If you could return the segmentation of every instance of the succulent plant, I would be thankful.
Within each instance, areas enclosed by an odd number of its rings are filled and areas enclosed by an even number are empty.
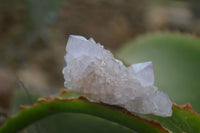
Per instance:
[[[104,103],[95,99],[95,100],[89,96],[84,94],[79,94],[67,89],[62,89],[60,93],[54,96],[41,97],[33,104],[20,106],[20,111],[14,115],[9,117],[2,127],[0,129],[0,133],[14,133],[27,128],[30,133],[38,132],[33,130],[33,125],[39,126],[38,130],[44,132],[52,133],[57,132],[61,133],[68,132],[120,132],[129,133],[133,132],[146,133],[167,133],[171,132],[176,133],[184,132],[191,133],[196,133],[200,132],[200,115],[194,111],[190,104],[188,103],[182,106],[173,103],[172,108],[172,116],[168,117],[154,116],[156,115],[134,113],[129,111],[125,108],[117,105],[112,105],[109,103]],[[190,102],[194,105],[198,112],[200,107],[198,105],[198,92],[199,80],[197,75],[199,74],[200,40],[191,36],[174,33],[168,33],[164,32],[150,35],[146,37],[141,37],[136,41],[131,42],[119,52],[118,56],[123,57],[128,61],[133,63],[137,63],[137,61],[146,61],[153,60],[154,68],[156,74],[157,84],[159,88],[169,93],[169,96],[176,102],[180,104],[188,102]],[[162,73],[162,77],[166,76],[166,78],[161,78],[158,72]],[[171,65],[180,65],[180,67],[171,67]],[[187,83],[183,82],[185,78],[188,79]],[[181,88],[179,87],[185,85],[187,88]],[[174,73],[176,75],[171,75],[170,71]],[[192,86],[188,90],[188,84]],[[162,84],[164,79],[166,84]],[[194,95],[194,99],[189,99]],[[162,63],[158,68],[159,62]],[[180,80],[175,78],[180,77]],[[191,81],[194,84],[190,84]],[[173,89],[169,89],[171,86]],[[18,100],[14,100],[15,103]],[[45,125],[47,129],[44,129]]]

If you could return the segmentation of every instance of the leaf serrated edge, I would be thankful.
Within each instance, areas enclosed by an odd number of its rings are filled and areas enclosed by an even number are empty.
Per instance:
[[[5,124],[0,128],[0,133],[4,133],[8,132],[10,133],[14,133],[35,122],[43,118],[51,115],[54,114],[62,112],[79,113],[88,114],[90,115],[99,117],[110,121],[115,122],[134,130],[138,132],[159,133],[169,133],[169,131],[163,127],[157,122],[159,121],[151,120],[147,120],[136,115],[122,108],[115,107],[105,103],[98,103],[89,101],[89,100],[82,96],[74,98],[62,98],[58,96],[54,97],[46,97],[38,99],[38,101],[34,104],[30,106],[20,106],[21,111],[17,114],[13,116],[9,117]],[[89,109],[85,108],[89,106]],[[137,126],[141,126],[143,128],[141,128]]]
[[[181,106],[174,103],[173,102],[173,107],[174,107],[180,110],[185,110],[191,112],[193,114],[194,114],[200,118],[200,116],[192,107],[190,103],[185,103],[187,104],[181,105]]]

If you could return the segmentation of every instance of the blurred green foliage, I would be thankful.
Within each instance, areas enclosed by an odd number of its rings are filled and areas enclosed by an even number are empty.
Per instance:
[[[172,100],[174,102],[178,104],[184,104],[190,102],[193,108],[198,112],[200,112],[199,100],[200,92],[200,39],[194,37],[190,35],[185,35],[177,33],[159,32],[157,33],[144,35],[127,43],[124,47],[119,50],[118,55],[122,59],[129,64],[143,62],[148,61],[152,61],[154,69],[155,77],[155,85],[161,90],[166,91]]]

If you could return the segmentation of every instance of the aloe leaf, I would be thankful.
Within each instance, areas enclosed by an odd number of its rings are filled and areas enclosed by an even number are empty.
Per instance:
[[[44,118],[36,122],[35,122],[24,129],[22,129],[26,132],[31,133],[53,133],[57,132],[62,133],[66,133],[66,131],[69,133],[83,133],[81,132],[90,133],[103,133],[101,132],[108,133],[112,132],[119,133],[132,133],[134,132],[130,129],[113,122],[97,117],[90,115],[74,113],[58,113]],[[12,114],[16,114],[19,110],[19,106],[22,105],[30,105],[37,101],[37,100],[39,96],[35,96],[35,94],[30,92],[30,99],[24,91],[18,91],[13,95],[11,109]],[[56,96],[61,95],[62,95],[62,97],[68,98],[72,97],[76,97],[81,96],[72,92],[68,93],[70,91],[68,90],[64,90]],[[37,99],[34,98],[38,97],[37,98]]]
[[[127,110],[114,106],[102,103],[97,103],[90,99],[89,100],[84,97],[72,92],[68,90],[62,90],[57,96],[53,97],[48,97],[40,98],[37,103],[31,106],[21,106],[21,111],[17,114],[9,118],[2,128],[0,128],[0,133],[13,133],[17,131],[21,130],[31,124],[43,118],[48,118],[55,114],[59,114],[65,119],[67,118],[62,116],[67,116],[72,124],[75,117],[77,120],[84,119],[86,124],[83,123],[82,127],[90,123],[86,121],[91,120],[90,117],[79,117],[83,114],[90,116],[94,116],[98,117],[117,123],[130,129],[134,132],[144,133],[146,132],[150,133],[156,132],[154,133],[161,132],[171,132],[175,133],[184,132],[196,132],[194,133],[200,132],[200,116],[192,108],[190,104],[187,104],[183,106],[179,106],[173,103],[173,113],[172,117],[160,117],[152,115],[142,115],[140,114],[136,115],[127,111]],[[73,128],[77,127],[78,130],[72,130],[78,132],[87,131],[80,127],[82,125],[70,125],[70,123],[66,123],[66,126],[71,132],[70,127],[72,126]],[[55,123],[50,124],[50,125],[55,126],[59,126],[54,124],[60,123],[58,115],[54,115]],[[58,128],[54,132],[64,131]],[[45,120],[46,125],[45,126],[49,128],[49,122],[48,124]],[[94,130],[86,130],[91,132]],[[97,120],[93,122],[98,122]],[[157,122],[159,120],[160,124]],[[128,132],[128,130],[123,130]]]
[[[199,99],[200,91],[199,87],[200,85],[200,43],[200,39],[194,36],[177,33],[163,32],[156,33],[144,35],[128,42],[126,45],[119,50],[117,56],[122,59],[129,64],[148,61],[152,61],[154,69],[155,77],[155,84],[159,89],[167,92],[167,93],[174,102],[182,105],[189,102],[196,111],[200,113]]]
[[[180,106],[174,103],[172,108],[173,112],[173,113],[172,117],[161,117],[153,115],[142,115],[137,113],[137,115],[143,118],[150,120],[155,120],[159,121],[159,123],[167,129],[174,133],[185,132],[192,133],[196,133],[200,132],[200,115],[194,111],[194,110],[190,104],[188,103],[182,106]],[[69,94],[69,90],[62,90],[59,95],[61,97],[76,97],[77,95],[76,93],[70,92]]]
[[[157,120],[158,120],[162,126],[163,126],[169,130],[174,133],[185,133],[183,132],[192,133],[199,133],[200,131],[200,115],[195,112],[189,103],[186,104],[182,106],[176,105],[178,104],[173,104],[173,113],[172,117],[166,117],[166,118],[150,115],[143,115],[139,114],[139,116],[140,116],[147,119],[152,120],[150,119]]]
[[[152,120],[148,120],[141,118],[135,114],[131,113],[124,109],[101,103],[92,102],[88,100],[84,97],[83,96],[72,98],[60,98],[63,96],[59,96],[51,98],[48,97],[44,98],[40,98],[37,103],[31,106],[21,106],[21,111],[19,112],[15,115],[9,118],[8,119],[6,123],[0,128],[0,133],[14,133],[21,130],[31,124],[41,119],[49,116],[54,114],[66,112],[67,113],[77,113],[86,114],[98,117],[117,123],[121,125],[129,128],[137,132],[148,133],[161,133],[168,132],[168,130],[167,130],[161,126],[158,122]]]

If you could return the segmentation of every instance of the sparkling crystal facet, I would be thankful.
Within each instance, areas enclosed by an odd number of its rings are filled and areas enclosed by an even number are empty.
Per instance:
[[[81,36],[70,35],[67,45],[66,49],[67,53],[65,56],[66,66],[63,70],[65,81],[65,87],[74,91],[78,93],[85,94],[95,100],[101,101],[109,104],[118,105],[123,107],[130,111],[145,114],[153,114],[161,116],[172,116],[172,103],[168,96],[165,92],[155,89],[154,84],[154,78],[153,67],[151,62],[147,62],[135,64],[127,67],[120,61],[114,58],[111,52],[107,50],[100,44],[95,42],[93,38],[87,39]]]

